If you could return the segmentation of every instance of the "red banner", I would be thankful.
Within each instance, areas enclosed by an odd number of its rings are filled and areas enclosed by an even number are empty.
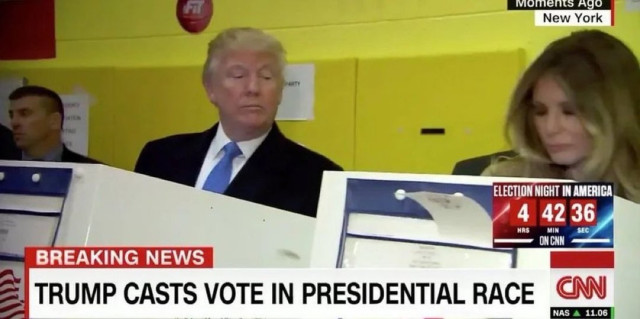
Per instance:
[[[56,54],[55,47],[55,9],[54,0],[31,0],[27,1],[15,0],[0,0],[0,60],[15,60],[38,59],[54,58]]]

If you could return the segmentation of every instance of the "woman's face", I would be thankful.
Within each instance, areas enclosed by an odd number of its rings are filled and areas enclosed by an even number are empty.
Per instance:
[[[577,113],[577,108],[569,99],[560,85],[552,76],[547,75],[540,78],[535,85],[533,91],[533,121],[538,135],[551,159],[555,164],[573,167],[577,166],[590,154],[592,147],[592,140],[585,128]]]

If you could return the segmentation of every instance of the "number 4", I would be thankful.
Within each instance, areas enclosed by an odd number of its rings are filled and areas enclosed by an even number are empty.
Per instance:
[[[546,219],[548,222],[552,222],[553,220],[554,215],[552,211],[552,205],[550,204],[546,204],[544,210],[542,214],[542,218]]]
[[[529,220],[528,206],[527,203],[524,203],[521,207],[517,215],[517,217],[523,221],[525,223],[527,223]]]
[[[509,225],[512,227],[535,227],[537,224],[537,203],[536,199],[522,198],[510,200],[509,203]]]

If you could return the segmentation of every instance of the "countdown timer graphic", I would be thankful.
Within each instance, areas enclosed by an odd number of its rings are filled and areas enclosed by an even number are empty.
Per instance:
[[[614,189],[612,183],[493,183],[493,247],[498,248],[613,248],[613,203]]]

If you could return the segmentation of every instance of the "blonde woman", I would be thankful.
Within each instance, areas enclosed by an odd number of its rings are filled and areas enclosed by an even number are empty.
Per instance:
[[[508,141],[519,155],[511,158],[500,158],[484,171],[483,175],[570,179],[578,181],[603,181],[615,183],[616,195],[640,203],[640,67],[637,59],[629,48],[617,38],[601,31],[589,30],[577,32],[551,43],[526,71],[515,88],[507,116],[505,131]]]

